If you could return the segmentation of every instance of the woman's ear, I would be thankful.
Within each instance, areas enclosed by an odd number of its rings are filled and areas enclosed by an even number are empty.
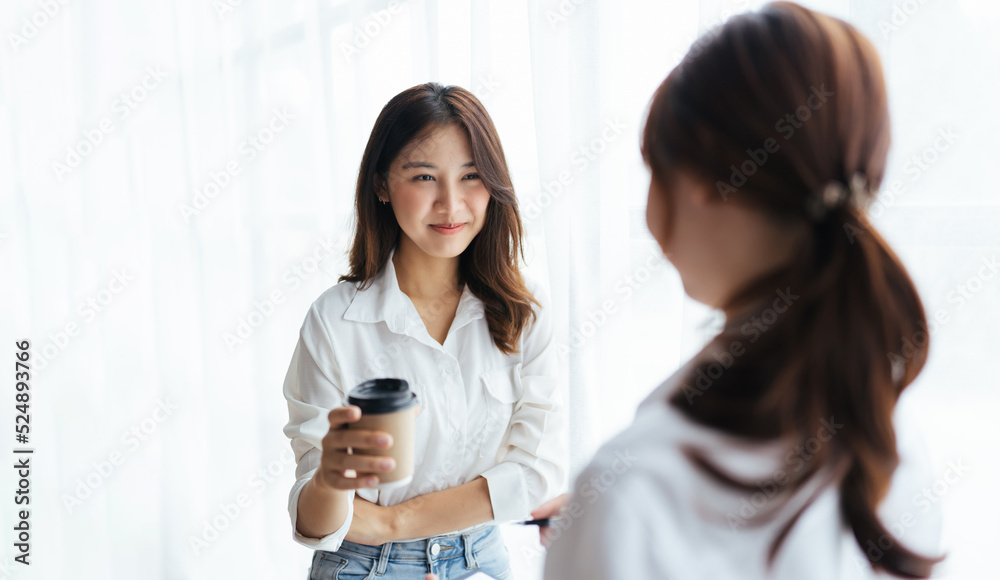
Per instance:
[[[387,180],[385,176],[381,175],[375,175],[374,180],[374,186],[375,192],[379,200],[383,203],[388,203],[389,201]]]
[[[701,207],[709,205],[712,201],[713,192],[709,184],[693,176],[686,176],[687,180],[685,191],[690,197],[690,201],[691,205]]]

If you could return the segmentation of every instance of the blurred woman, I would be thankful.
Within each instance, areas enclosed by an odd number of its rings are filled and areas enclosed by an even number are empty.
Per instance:
[[[642,404],[631,427],[603,447],[577,480],[574,494],[537,510],[536,518],[560,513],[546,533],[553,539],[546,564],[546,579],[810,578],[928,577],[937,561],[939,524],[935,503],[917,501],[928,470],[911,429],[893,417],[901,392],[916,378],[927,358],[927,326],[922,304],[902,263],[864,215],[885,175],[890,129],[885,83],[876,49],[852,25],[790,3],[780,2],[736,17],[698,41],[653,95],[640,146],[652,174],[646,215],[649,229],[680,274],[686,294],[725,313],[724,329]]]
[[[509,557],[496,523],[527,518],[530,510],[559,491],[566,475],[565,421],[556,399],[556,364],[551,320],[541,288],[524,280],[518,267],[523,230],[507,165],[496,129],[481,103],[465,89],[431,83],[407,89],[389,101],[376,121],[361,162],[356,191],[357,230],[350,256],[351,272],[320,296],[308,311],[283,387],[290,418],[285,430],[295,452],[298,467],[288,506],[296,541],[315,550],[310,578],[422,578],[430,571],[450,577],[478,568],[497,578],[509,578]],[[357,384],[376,377],[404,378],[416,393],[422,410],[416,420],[416,468],[409,484],[378,490],[379,475],[394,470],[393,459],[355,454],[351,450],[389,448],[393,443],[388,433],[342,427],[361,418],[358,406],[345,406],[348,393]]]

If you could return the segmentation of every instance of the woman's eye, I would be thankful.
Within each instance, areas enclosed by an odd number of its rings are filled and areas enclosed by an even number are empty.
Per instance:
[[[426,174],[422,174],[414,177],[413,179],[417,181],[429,181],[435,179],[431,176]]]
[[[480,179],[480,175],[477,173],[471,173],[464,176],[464,179]]]

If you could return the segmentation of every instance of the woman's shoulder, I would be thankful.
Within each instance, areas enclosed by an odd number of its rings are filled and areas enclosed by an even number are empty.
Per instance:
[[[581,475],[580,481],[590,481],[594,478],[608,480],[613,473],[615,483],[623,483],[618,489],[627,493],[626,488],[651,483],[665,492],[675,492],[678,482],[676,477],[682,473],[683,461],[682,447],[684,441],[690,439],[690,433],[685,433],[686,426],[667,403],[648,406],[643,414],[637,416],[629,426],[601,446]]]
[[[773,534],[801,500],[816,492],[824,477],[807,486],[768,524],[756,529],[750,523],[762,508],[779,507],[770,501],[787,474],[796,470],[798,458],[788,456],[786,442],[749,443],[692,422],[681,410],[662,399],[649,402],[629,427],[603,445],[577,479],[575,494],[584,504],[597,506],[595,514],[622,513],[627,505],[631,511],[629,526],[645,529],[660,541],[683,547],[684,556],[674,553],[671,565],[681,564],[680,569],[699,569],[698,559],[723,549],[753,559],[766,552]],[[929,556],[939,555],[941,516],[933,470],[911,410],[904,403],[894,416],[900,459],[888,496],[880,506],[879,516],[892,537],[910,549]],[[830,569],[855,578],[875,578],[851,534],[843,528],[839,508],[839,488],[828,486],[791,530],[778,560],[775,577],[801,577],[798,572],[811,569],[819,559],[829,562]],[[718,485],[692,462],[691,451],[740,480],[757,482],[759,488],[742,491]],[[625,524],[620,516],[615,518],[619,529]],[[796,555],[811,553],[808,561]]]
[[[345,314],[360,291],[356,282],[342,281],[327,289],[314,300],[310,307],[308,316],[317,316],[327,325],[335,324],[344,318]]]
[[[743,481],[766,481],[784,466],[785,442],[779,441],[765,443],[749,442],[693,421],[680,409],[663,397],[646,402],[631,424],[601,447],[578,481],[585,486],[590,482],[613,479],[615,485],[609,487],[610,496],[633,502],[636,497],[657,497],[656,501],[649,502],[643,516],[658,521],[667,517],[683,529],[697,529],[731,532],[731,514],[740,512],[743,496],[730,488],[720,484],[698,466],[698,458]]]

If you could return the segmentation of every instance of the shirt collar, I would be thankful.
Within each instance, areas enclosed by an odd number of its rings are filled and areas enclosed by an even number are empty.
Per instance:
[[[399,289],[398,281],[392,259],[394,249],[383,267],[369,288],[356,293],[344,316],[346,320],[371,323],[385,322],[391,331],[398,334],[411,334],[415,327],[426,333],[419,315],[408,296]],[[465,284],[449,334],[474,320],[484,318],[484,306]]]
[[[484,318],[484,306],[481,300],[471,292],[466,284],[463,289],[457,309],[455,318],[451,326],[451,331],[456,330],[475,320]]]

